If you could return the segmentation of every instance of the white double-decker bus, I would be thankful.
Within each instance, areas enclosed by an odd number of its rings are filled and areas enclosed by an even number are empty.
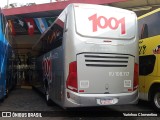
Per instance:
[[[107,105],[132,104],[136,103],[138,98],[138,47],[137,24],[137,18],[134,12],[122,9],[107,6],[86,4],[70,4],[59,16],[51,26],[41,37],[39,41],[32,49],[38,51],[37,66],[38,79],[33,81],[33,85],[46,94],[47,104],[51,100],[65,108],[70,107],[104,106]]]

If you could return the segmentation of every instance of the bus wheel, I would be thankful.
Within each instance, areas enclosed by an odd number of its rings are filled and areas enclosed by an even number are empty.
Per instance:
[[[151,97],[152,100],[151,101],[152,105],[156,111],[160,111],[160,93],[157,89],[157,91],[155,91],[152,98]]]

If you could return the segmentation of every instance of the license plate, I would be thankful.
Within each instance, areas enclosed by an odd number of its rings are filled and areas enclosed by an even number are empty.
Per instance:
[[[97,104],[102,105],[110,105],[115,104],[119,101],[118,100],[117,98],[112,98],[114,99],[97,99]]]

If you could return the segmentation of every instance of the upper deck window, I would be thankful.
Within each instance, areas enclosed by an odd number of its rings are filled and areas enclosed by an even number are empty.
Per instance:
[[[139,32],[138,31],[140,39],[148,38],[151,37],[155,36],[160,35],[160,23],[159,25],[160,17],[160,12],[156,12],[156,13],[150,15],[146,17],[142,18],[138,20]]]
[[[147,24],[143,24],[142,28],[141,33],[140,39],[148,38],[148,25]]]
[[[44,36],[42,40],[42,48],[41,48],[44,53],[54,49],[62,45],[63,33],[63,29],[64,23],[59,19],[57,19],[54,24],[47,32]]]

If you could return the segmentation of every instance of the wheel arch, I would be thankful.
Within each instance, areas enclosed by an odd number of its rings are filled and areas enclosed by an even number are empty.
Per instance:
[[[152,101],[151,100],[153,94],[151,93],[153,93],[157,90],[159,90],[160,92],[160,82],[156,82],[152,84],[149,89],[148,96],[148,101]]]

